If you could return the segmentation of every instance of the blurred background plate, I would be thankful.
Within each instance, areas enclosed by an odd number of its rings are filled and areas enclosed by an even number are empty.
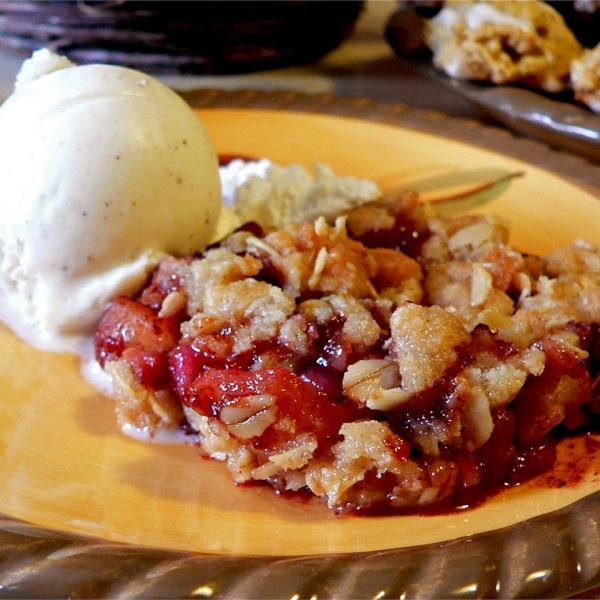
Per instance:
[[[600,164],[600,116],[574,101],[571,93],[567,92],[552,96],[539,91],[517,86],[504,86],[478,82],[473,82],[451,78],[432,64],[430,51],[423,46],[421,17],[411,8],[400,8],[391,15],[386,25],[385,35],[388,42],[399,57],[418,73],[438,83],[442,88],[467,100],[477,107],[483,116],[489,117],[516,133],[538,140],[555,148],[581,155],[593,162]],[[600,35],[600,10],[594,20],[594,35]],[[565,0],[556,4],[570,7],[572,3]]]
[[[504,86],[494,86],[452,79],[437,69],[429,62],[415,60],[411,63],[419,72],[438,82],[446,88],[470,101],[480,110],[514,132],[545,143],[552,147],[580,155],[593,162],[600,164],[600,116],[568,100],[553,99],[537,92],[523,88]]]

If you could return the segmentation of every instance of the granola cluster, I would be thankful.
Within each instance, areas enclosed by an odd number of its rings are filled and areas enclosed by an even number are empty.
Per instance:
[[[368,203],[329,224],[322,218],[266,232],[250,223],[201,255],[183,258],[165,257],[138,299],[117,298],[106,310],[96,333],[97,359],[113,377],[119,422],[151,431],[182,428],[194,435],[206,456],[225,462],[235,482],[265,481],[279,491],[307,489],[336,510],[365,511],[386,508],[420,511],[429,506],[472,504],[500,486],[519,482],[550,467],[555,459],[555,436],[592,425],[599,408],[594,383],[600,360],[600,248],[580,241],[545,258],[526,256],[509,247],[507,225],[490,216],[431,217],[412,192],[396,198]]]

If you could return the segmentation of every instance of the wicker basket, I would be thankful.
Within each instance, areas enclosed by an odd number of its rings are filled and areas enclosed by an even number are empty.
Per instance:
[[[262,1],[107,1],[8,0],[0,2],[0,48],[26,57],[43,46],[65,55],[77,63],[104,62],[164,73],[231,74],[307,63],[317,60],[338,46],[351,32],[364,4],[362,0],[321,1],[316,0]]]

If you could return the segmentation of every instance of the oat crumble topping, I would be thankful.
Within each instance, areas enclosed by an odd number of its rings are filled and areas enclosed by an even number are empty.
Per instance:
[[[598,390],[593,386],[600,367],[600,248],[581,241],[543,258],[524,255],[509,246],[507,224],[488,216],[429,217],[415,194],[408,191],[397,198],[370,202],[329,223],[322,218],[269,231],[250,223],[199,256],[163,259],[147,286],[136,299],[118,298],[107,308],[96,332],[97,359],[113,377],[119,423],[155,430],[184,427],[194,435],[206,456],[225,462],[235,482],[265,481],[279,491],[307,489],[337,511],[417,510],[431,506],[471,504],[504,485],[517,483],[548,468],[555,461],[555,436],[591,426],[600,409]]]

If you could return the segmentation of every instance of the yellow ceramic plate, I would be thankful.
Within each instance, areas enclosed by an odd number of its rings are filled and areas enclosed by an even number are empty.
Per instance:
[[[423,518],[411,516],[368,518],[335,517],[318,503],[279,498],[263,487],[235,487],[222,464],[200,459],[194,447],[145,443],[126,437],[116,426],[111,403],[81,378],[77,357],[46,353],[29,348],[4,327],[0,331],[0,513],[69,536],[89,536],[109,545],[113,542],[177,552],[199,553],[222,573],[235,557],[252,557],[251,569],[236,564],[232,581],[241,574],[256,579],[256,568],[264,572],[250,587],[225,588],[241,595],[266,594],[266,583],[288,558],[304,573],[310,560],[330,561],[341,554],[356,558],[358,552],[372,557],[407,556],[403,548],[443,548],[452,540],[478,539],[545,514],[564,511],[580,499],[590,497],[600,486],[596,471],[600,466],[588,444],[578,442],[575,449],[564,447],[563,470],[555,473],[560,479],[569,476],[564,467],[573,456],[587,456],[582,481],[562,487],[550,484],[548,478],[504,493],[480,507],[467,512]],[[600,201],[591,192],[535,165],[463,143],[389,124],[337,116],[274,110],[208,108],[198,111],[219,153],[269,158],[280,164],[324,162],[332,166],[338,174],[378,180],[384,188],[431,179],[444,174],[490,170],[525,173],[479,209],[500,215],[512,224],[513,244],[522,250],[544,254],[579,237],[600,244]],[[213,596],[215,571],[212,567],[211,578],[203,575],[193,584]],[[346,592],[373,592],[363,587],[354,571],[352,584],[346,578]],[[289,572],[295,593],[305,584],[306,573],[297,582]],[[337,575],[355,560],[336,562]],[[95,571],[92,562],[79,567],[91,576]],[[398,562],[394,581],[398,582],[402,568]],[[10,572],[17,583],[30,582]],[[0,536],[0,554],[8,542]],[[555,562],[546,572],[557,573]]]

